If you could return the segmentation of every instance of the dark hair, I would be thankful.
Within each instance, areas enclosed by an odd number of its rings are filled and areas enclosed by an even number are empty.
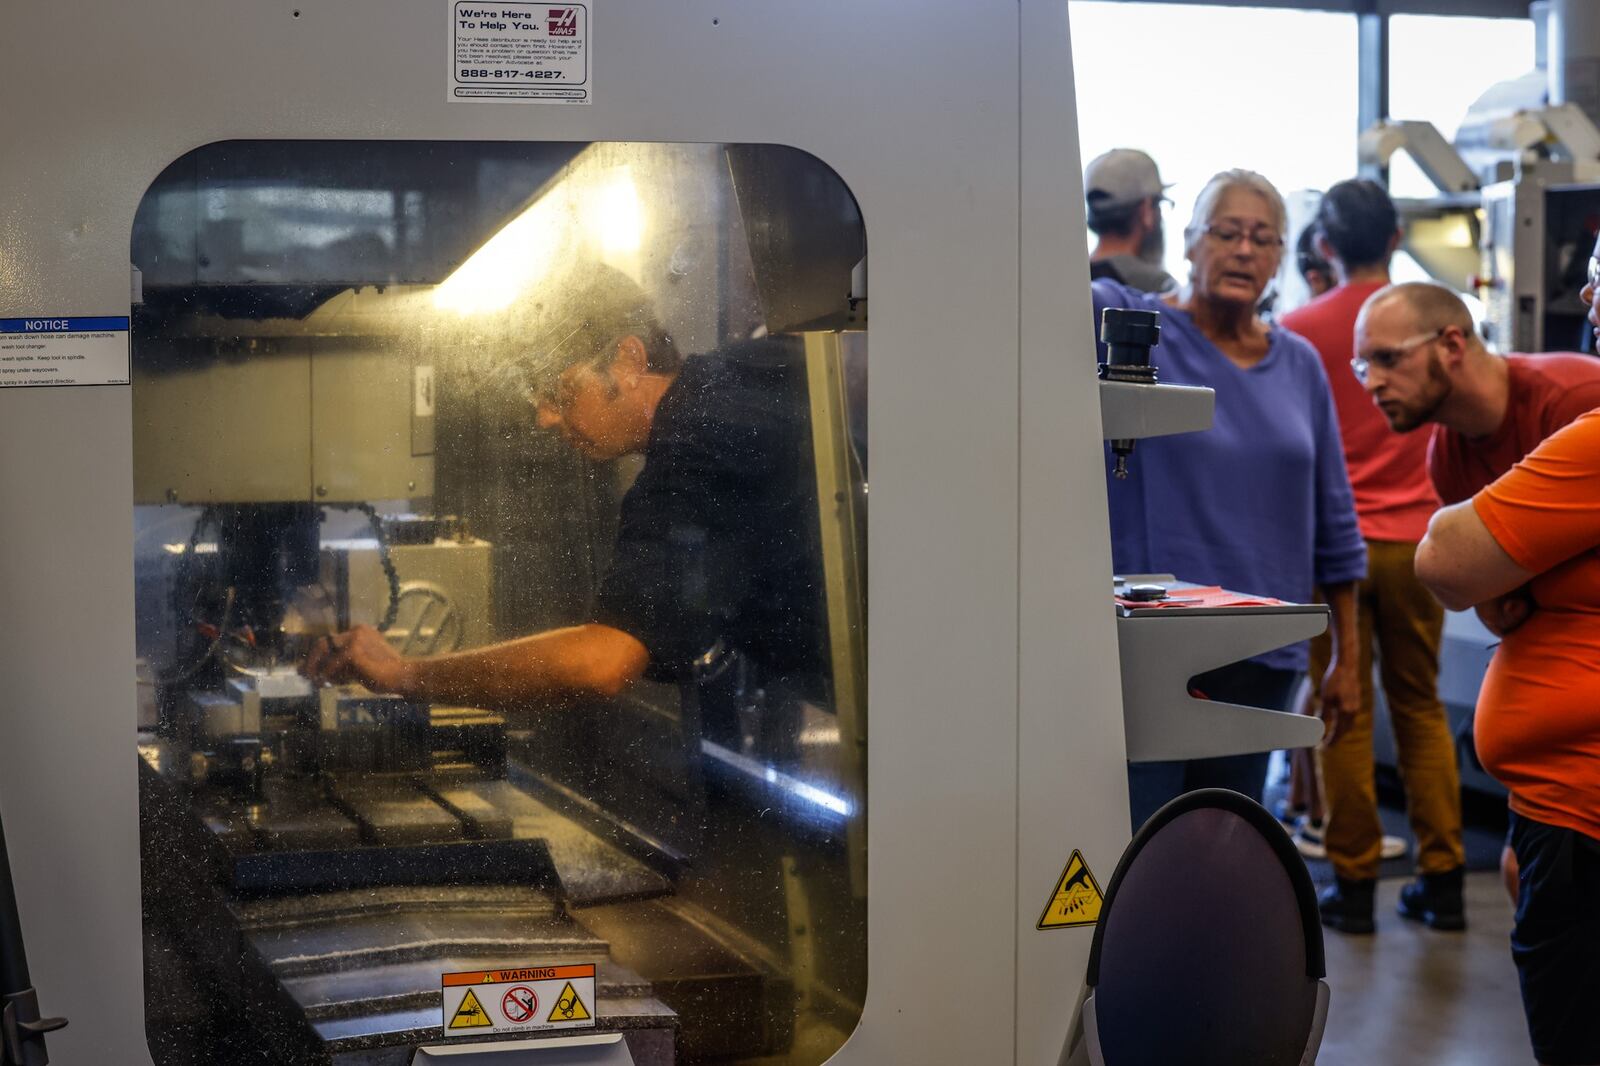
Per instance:
[[[1332,278],[1332,266],[1317,251],[1315,238],[1317,233],[1317,224],[1313,222],[1302,229],[1296,242],[1296,260],[1298,273],[1303,276],[1313,271],[1317,271]]]
[[[1352,269],[1386,264],[1389,256],[1389,245],[1400,224],[1396,208],[1387,191],[1377,182],[1367,179],[1353,179],[1337,183],[1328,190],[1318,208],[1315,224],[1346,268]]]
[[[1104,193],[1090,195],[1087,201],[1087,224],[1091,231],[1101,236],[1130,236],[1139,213],[1145,203],[1154,197],[1148,197],[1131,203],[1102,203],[1097,206],[1097,201],[1106,198]]]
[[[538,323],[526,341],[525,369],[535,378],[550,381],[574,364],[590,362],[601,368],[609,365],[623,336],[635,336],[644,344],[648,370],[658,373],[677,373],[683,359],[674,341],[655,316],[653,304],[642,288],[623,273],[598,262],[579,262],[556,278],[547,280],[531,309]]]

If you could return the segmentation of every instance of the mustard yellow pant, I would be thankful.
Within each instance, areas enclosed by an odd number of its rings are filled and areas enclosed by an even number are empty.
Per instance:
[[[1319,760],[1326,811],[1324,838],[1329,859],[1340,878],[1357,879],[1375,878],[1379,868],[1382,830],[1377,807],[1373,742],[1373,664],[1376,659],[1395,739],[1409,820],[1417,841],[1416,866],[1421,873],[1440,873],[1463,865],[1459,779],[1455,750],[1444,708],[1437,695],[1438,658],[1443,622],[1442,608],[1416,578],[1413,567],[1415,543],[1368,541],[1368,576],[1357,588],[1362,711],[1339,738],[1321,748]],[[1330,657],[1331,641],[1327,634],[1312,641],[1310,674],[1315,701]]]

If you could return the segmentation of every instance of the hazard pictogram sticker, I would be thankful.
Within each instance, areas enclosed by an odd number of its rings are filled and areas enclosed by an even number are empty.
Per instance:
[[[508,1021],[514,1023],[525,1023],[533,1018],[538,1008],[539,1000],[534,990],[524,985],[517,985],[506,992],[502,999],[502,1012]]]
[[[446,1028],[453,1029],[491,1027],[494,1023],[482,1006],[473,989],[469,988]]]
[[[1074,850],[1037,924],[1037,929],[1044,930],[1097,924],[1103,903],[1103,894],[1080,851]]]
[[[442,1028],[444,1038],[471,1038],[494,1034],[525,1034],[550,1030],[595,1028],[597,1007],[596,963],[563,963],[476,970],[442,974],[440,987]]]
[[[568,981],[555,1001],[547,1021],[554,1023],[563,1022],[586,1021],[592,1018],[572,982]]]

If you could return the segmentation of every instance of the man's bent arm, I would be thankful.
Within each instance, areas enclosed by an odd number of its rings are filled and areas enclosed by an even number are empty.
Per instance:
[[[572,695],[611,697],[620,693],[642,675],[649,661],[646,647],[629,633],[602,624],[592,623],[574,627],[552,630],[511,641],[431,658],[404,659],[371,626],[362,626],[319,643],[307,658],[304,671],[314,680],[336,683],[358,682],[375,691],[394,693],[411,699],[498,708]]]
[[[1496,540],[1469,500],[1442,509],[1433,516],[1427,533],[1417,549],[1415,567],[1418,579],[1429,588],[1444,606],[1452,610],[1463,610],[1521,588],[1536,575],[1515,562]]]

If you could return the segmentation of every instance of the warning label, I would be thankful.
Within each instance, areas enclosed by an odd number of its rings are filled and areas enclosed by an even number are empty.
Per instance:
[[[1037,924],[1039,930],[1093,925],[1098,921],[1103,903],[1103,895],[1079,850],[1074,850]]]
[[[442,1012],[444,1036],[524,1032],[544,1030],[595,1027],[595,966],[591,964],[551,966],[534,966],[442,974],[441,981]]]
[[[31,318],[0,319],[0,388],[123,385],[129,384],[129,318],[124,317],[40,316]]]
[[[455,0],[451,3],[449,100],[492,100],[587,104],[592,100],[592,38],[590,4],[492,3]]]

